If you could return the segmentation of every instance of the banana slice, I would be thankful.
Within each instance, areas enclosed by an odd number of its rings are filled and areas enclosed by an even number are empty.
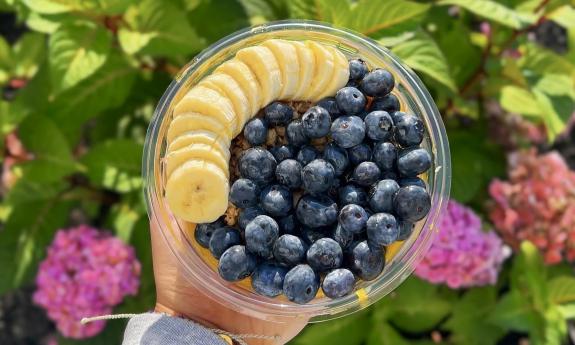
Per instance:
[[[338,90],[346,85],[349,79],[349,64],[347,58],[339,49],[329,46],[324,47],[331,52],[334,58],[334,68],[332,72],[332,78],[327,86],[317,97],[317,99],[321,99],[328,96],[333,96]]]
[[[212,117],[202,114],[192,112],[188,113],[182,114],[172,120],[167,132],[167,142],[169,146],[177,137],[186,132],[197,130],[205,130],[213,133],[217,135],[227,142],[231,144],[231,137],[224,125]]]
[[[259,84],[255,76],[249,67],[244,63],[236,59],[232,59],[219,66],[214,72],[214,74],[226,74],[231,76],[240,86],[244,94],[247,98],[251,109],[250,112],[251,115],[256,114],[262,106],[263,103]]]
[[[293,45],[296,49],[300,69],[298,75],[298,86],[295,93],[293,97],[294,100],[307,100],[308,98],[307,91],[312,81],[315,70],[315,56],[312,50],[307,47],[304,43],[292,41],[293,42],[288,42]]]
[[[174,109],[173,116],[176,118],[182,114],[190,112],[196,112],[213,117],[222,123],[227,131],[230,137],[233,137],[239,133],[237,127],[236,116],[233,109],[233,106],[228,98],[214,90],[204,86],[196,85],[190,89],[186,95],[177,103]]]
[[[307,99],[314,101],[319,100],[319,95],[321,95],[331,80],[334,64],[334,57],[330,51],[323,45],[312,41],[306,41],[305,44],[313,51],[315,58],[315,69],[313,78],[307,92]]]
[[[236,116],[238,128],[243,128],[244,124],[251,118],[251,111],[248,99],[238,82],[228,74],[221,73],[209,75],[198,84],[213,88],[221,94],[223,94],[229,98],[233,106]]]
[[[230,142],[215,133],[205,130],[196,130],[192,131],[186,132],[174,139],[168,146],[166,152],[168,153],[173,152],[188,146],[195,144],[205,144],[215,149],[222,154],[228,162],[230,158],[230,152],[229,148]]]
[[[254,46],[239,50],[237,53],[235,58],[245,63],[253,72],[259,83],[261,93],[263,98],[262,101],[262,107],[274,100],[277,99],[283,86],[280,69],[277,61],[274,55],[269,48],[262,46]]]
[[[300,70],[298,57],[295,46],[291,45],[287,40],[271,39],[264,42],[262,45],[270,49],[274,55],[279,65],[283,86],[278,97],[279,99],[292,100],[299,86],[299,70]]]
[[[201,160],[191,160],[186,162],[174,171],[166,183],[166,200],[171,211],[178,217],[186,221],[196,223],[206,223],[215,221],[225,212],[228,206],[229,181],[219,167],[209,162]]]
[[[196,159],[203,160],[214,164],[219,167],[227,178],[229,175],[228,160],[218,150],[207,144],[198,144],[200,143],[187,146],[175,151],[170,152],[165,156],[166,168],[166,175],[169,179],[172,173],[179,167],[188,161]],[[229,158],[229,151],[227,155]]]

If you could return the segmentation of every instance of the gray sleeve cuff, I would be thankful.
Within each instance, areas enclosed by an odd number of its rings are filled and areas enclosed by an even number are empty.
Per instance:
[[[219,336],[210,330],[193,322],[176,317],[171,317],[163,314],[155,313],[148,313],[138,315],[130,319],[126,328],[122,345],[160,345],[171,344],[176,345],[180,344],[193,345],[227,345],[227,343]]]

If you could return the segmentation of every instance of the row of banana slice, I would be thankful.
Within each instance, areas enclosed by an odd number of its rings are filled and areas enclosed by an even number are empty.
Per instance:
[[[173,214],[183,220],[195,223],[213,222],[224,213],[228,206],[230,145],[233,138],[241,132],[245,124],[264,106],[275,100],[315,101],[334,94],[348,82],[349,68],[346,56],[336,48],[313,41],[300,42],[276,39],[270,39],[258,45],[240,49],[234,57],[216,68],[214,72],[200,81],[173,107],[173,117],[168,129],[165,161],[166,185],[166,199]]]

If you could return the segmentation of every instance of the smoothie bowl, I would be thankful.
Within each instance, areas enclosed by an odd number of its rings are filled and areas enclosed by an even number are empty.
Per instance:
[[[447,202],[450,182],[450,162],[448,142],[441,118],[430,96],[417,76],[384,48],[357,34],[316,22],[290,21],[271,23],[235,33],[209,47],[183,68],[161,99],[147,133],[143,166],[146,199],[150,220],[158,225],[165,240],[180,262],[184,276],[216,300],[238,310],[260,318],[279,319],[303,316],[315,321],[338,317],[370,305],[391,291],[411,273],[430,245],[435,231],[434,226]]]

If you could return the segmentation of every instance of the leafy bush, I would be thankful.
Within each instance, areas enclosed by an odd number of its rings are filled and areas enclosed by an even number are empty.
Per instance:
[[[71,223],[87,222],[114,231],[117,236],[134,246],[144,269],[139,295],[126,301],[117,311],[143,312],[153,304],[154,296],[147,219],[141,196],[140,165],[145,131],[156,103],[179,68],[212,42],[238,29],[272,20],[295,18],[320,20],[361,32],[389,48],[422,77],[443,115],[451,144],[453,168],[452,197],[484,214],[488,183],[495,177],[504,177],[506,151],[533,145],[545,150],[563,130],[575,107],[575,10],[570,0],[441,0],[435,1],[375,0],[0,0],[0,11],[12,13],[27,30],[15,29],[5,39],[0,36],[0,85],[4,96],[0,103],[0,140],[3,169],[0,211],[0,294],[31,283],[56,230]],[[458,344],[493,344],[510,331],[529,335],[533,344],[559,344],[566,336],[566,318],[575,316],[575,281],[563,267],[544,268],[534,247],[525,243],[511,265],[501,272],[498,285],[459,292],[411,278],[392,295],[366,311],[340,320],[310,327],[293,344],[405,344],[415,337],[414,343],[448,342]],[[103,334],[87,342],[107,343],[120,337],[122,325],[110,323]]]

